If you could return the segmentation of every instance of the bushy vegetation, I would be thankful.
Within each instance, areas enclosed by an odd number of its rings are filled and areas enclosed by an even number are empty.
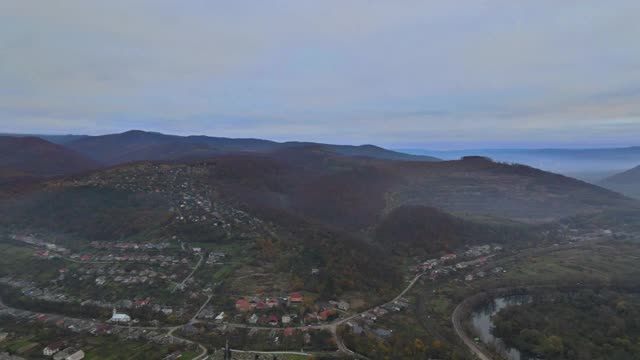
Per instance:
[[[2,206],[0,215],[4,224],[20,228],[37,229],[44,229],[86,238],[93,240],[104,240],[113,241],[132,236],[148,230],[162,226],[168,219],[168,206],[160,197],[151,194],[135,193],[106,188],[88,187],[68,188],[37,192],[15,200]]]
[[[377,228],[375,234],[376,241],[395,253],[401,255],[414,255],[435,254],[445,251],[452,251],[464,245],[495,243],[511,243],[529,241],[540,241],[540,231],[532,226],[514,223],[504,224],[496,224],[484,223],[462,219],[430,207],[422,206],[403,206],[394,210],[383,220]]]
[[[507,308],[496,315],[494,321],[495,327],[494,334],[503,339],[508,345],[537,356],[541,356],[548,360],[563,359],[633,359],[640,358],[640,296],[608,290],[597,291],[586,289],[573,293],[555,294],[551,299],[535,300],[529,304]]]

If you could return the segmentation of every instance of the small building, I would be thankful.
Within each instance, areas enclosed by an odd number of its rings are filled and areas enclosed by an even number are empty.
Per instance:
[[[269,308],[273,308],[279,305],[279,302],[277,298],[272,298],[267,301],[267,305]]]
[[[237,300],[235,306],[238,311],[240,311],[245,312],[250,310],[251,308],[251,306],[249,302],[243,298],[241,298]]]
[[[252,314],[252,315],[248,320],[249,323],[251,324],[255,324],[257,323],[259,318],[256,314]]]
[[[293,336],[295,333],[295,329],[293,328],[286,328],[284,331],[284,336],[287,337]]]
[[[291,317],[288,315],[283,315],[281,318],[282,324],[289,324],[291,321]]]
[[[216,316],[215,319],[216,322],[220,322],[224,321],[225,314],[226,313],[222,312]]]
[[[328,309],[323,311],[318,314],[318,319],[319,317],[322,321],[326,321],[336,315],[336,310],[332,308],[333,309]]]
[[[349,302],[343,301],[342,300],[338,302],[337,307],[339,309],[345,311],[349,310],[350,306]]]
[[[110,322],[121,323],[128,323],[131,321],[131,317],[129,315],[122,313],[118,313],[116,309],[114,307],[111,319],[109,320]]]
[[[47,356],[51,356],[59,351],[64,346],[64,342],[63,341],[60,341],[50,344],[43,349],[43,355]]]
[[[457,255],[452,253],[444,255],[439,259],[443,262],[452,261],[456,259],[457,257]]]
[[[84,359],[85,355],[85,354],[82,349],[78,351],[65,358],[65,360],[80,360]]]
[[[265,302],[261,301],[260,301],[256,304],[255,308],[259,310],[263,310],[267,308],[267,306]]]
[[[277,326],[279,322],[278,317],[274,315],[273,315],[269,317],[268,321],[269,325],[273,326]]]
[[[65,360],[65,359],[76,351],[74,348],[70,347],[60,351],[53,355],[53,360]]]
[[[289,298],[289,302],[292,304],[300,304],[303,302],[304,298],[302,294],[298,293],[292,293]]]

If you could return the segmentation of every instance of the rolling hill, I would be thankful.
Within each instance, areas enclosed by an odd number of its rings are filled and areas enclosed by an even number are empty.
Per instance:
[[[600,182],[601,186],[637,199],[640,199],[640,165],[631,169],[607,178]]]
[[[472,155],[487,156],[497,161],[523,164],[577,178],[594,183],[597,183],[605,178],[630,168],[640,163],[640,147],[612,148],[559,149],[475,149],[442,151],[415,149],[399,149],[398,151],[414,154],[435,156],[442,159],[450,160]]]
[[[312,264],[320,264],[326,271],[325,283],[315,286],[326,291],[389,289],[398,282],[399,272],[389,255],[436,254],[479,242],[528,241],[535,238],[537,224],[578,215],[596,214],[617,209],[638,210],[638,203],[613,192],[573,179],[524,166],[496,163],[484,158],[472,157],[454,161],[403,161],[344,155],[322,145],[312,144],[261,152],[224,153],[202,159],[183,161],[142,161],[114,166],[92,172],[53,179],[12,195],[0,203],[0,227],[58,234],[78,241],[179,238],[192,243],[250,244],[263,260],[286,274],[296,269],[302,272]]]
[[[59,145],[44,140],[36,137],[18,137],[0,136],[0,177],[6,178],[17,177],[28,177],[53,176],[71,174],[97,168],[99,164],[81,154]]]

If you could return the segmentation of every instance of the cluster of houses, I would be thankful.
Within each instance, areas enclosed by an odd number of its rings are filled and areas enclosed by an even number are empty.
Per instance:
[[[61,253],[65,253],[69,251],[68,249],[59,245],[42,240],[37,238],[33,235],[29,234],[30,235],[20,234],[13,234],[9,236],[13,240],[22,242],[31,245],[31,246],[47,250],[56,251]]]
[[[38,326],[51,326],[65,329],[75,333],[83,333],[90,334],[94,336],[113,335],[121,339],[130,340],[141,340],[161,345],[176,344],[187,346],[191,346],[188,342],[167,335],[165,330],[150,330],[138,328],[129,328],[115,325],[127,324],[127,322],[115,322],[111,325],[93,320],[75,318],[58,315],[37,313],[26,310],[4,308],[0,310],[0,315],[13,317],[16,323],[23,322],[41,324]],[[65,349],[59,346],[58,351]]]
[[[263,299],[256,297],[245,298],[245,297],[237,299],[235,305],[236,310],[240,313],[245,313],[254,312],[245,320],[250,324],[255,324],[275,326],[281,325],[285,326],[298,319],[298,314],[293,313],[289,314],[284,314],[280,316],[266,314],[280,307],[288,307],[300,305],[304,303],[304,296],[299,293],[293,293],[286,297],[274,297]],[[305,323],[313,323],[330,320],[338,315],[339,310],[345,311],[349,309],[349,304],[345,301],[332,301],[325,304],[319,304],[319,311],[306,313],[303,319]]]
[[[84,359],[85,355],[84,351],[78,349],[74,347],[66,347],[65,341],[59,341],[48,345],[44,348],[42,352],[44,356],[52,357],[55,360],[79,360]]]
[[[152,242],[138,243],[122,242],[100,241],[93,241],[89,243],[93,248],[105,250],[114,249],[118,249],[123,251],[154,250],[162,250],[166,249],[170,247],[170,242]]]
[[[169,315],[174,312],[172,307],[160,304],[152,304],[150,299],[128,300],[121,300],[114,302],[110,302],[102,300],[90,300],[88,299],[82,300],[75,297],[60,293],[54,289],[46,288],[38,288],[33,283],[26,281],[14,279],[10,277],[1,277],[0,284],[18,288],[24,296],[35,299],[42,300],[49,302],[60,303],[78,303],[82,306],[94,306],[104,308],[113,308],[115,307],[128,309],[139,308],[147,306],[153,311]]]
[[[445,276],[460,270],[485,264],[490,254],[503,250],[503,247],[499,245],[481,245],[474,246],[458,254],[452,253],[443,255],[439,258],[434,258],[426,260],[418,264],[409,267],[409,271],[415,273],[428,273],[430,279],[434,280],[441,276]],[[471,259],[466,261],[459,261],[460,258]]]
[[[381,328],[375,324],[378,318],[390,313],[399,312],[405,310],[409,305],[409,301],[405,298],[399,298],[398,300],[382,305],[371,310],[361,314],[359,319],[355,319],[346,323],[347,325],[355,335],[360,335],[371,334],[381,338],[389,338],[392,334],[392,330],[389,330]]]
[[[124,254],[120,255],[111,253],[109,254],[72,254],[68,257],[74,260],[85,262],[127,262],[150,263],[154,263],[164,267],[174,265],[189,264],[195,260],[189,257],[157,254],[158,255],[138,254],[139,255]]]
[[[208,255],[206,262],[207,265],[213,265],[222,263],[225,259],[226,255],[222,252],[210,252]]]
[[[236,310],[240,312],[247,312],[253,310],[264,310],[269,308],[271,309],[281,305],[297,305],[302,304],[304,300],[304,296],[299,293],[293,293],[288,297],[274,297],[266,299],[261,299],[257,297],[252,297],[247,300],[246,298],[240,298],[236,300],[235,306]]]
[[[377,318],[385,315],[389,313],[398,312],[402,311],[409,306],[409,301],[405,298],[401,298],[394,301],[380,306],[370,310],[360,315],[361,318],[365,323],[372,324],[377,320]]]
[[[216,198],[216,192],[209,183],[199,181],[200,177],[194,176],[205,171],[206,164],[198,165],[168,165],[140,164],[139,166],[119,169],[109,172],[96,173],[82,179],[76,179],[72,185],[83,186],[106,187],[135,192],[143,192],[165,195],[170,201],[171,205],[167,210],[175,214],[175,221],[190,223],[206,223],[229,232],[239,229],[253,231],[257,230],[263,225],[262,221],[240,210],[235,208]]]

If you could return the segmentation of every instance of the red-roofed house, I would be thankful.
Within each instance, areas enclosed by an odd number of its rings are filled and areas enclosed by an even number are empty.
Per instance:
[[[90,256],[88,255],[84,255],[81,257],[81,261],[88,261],[90,260]]]
[[[246,300],[242,298],[237,300],[235,305],[237,310],[242,311],[248,311],[252,308],[251,307],[250,303]]]
[[[279,302],[277,298],[272,298],[268,300],[267,305],[271,308],[278,306]]]
[[[266,309],[267,306],[263,301],[259,301],[256,305],[256,309],[262,310]]]
[[[318,316],[321,320],[326,321],[337,313],[335,309],[331,308],[333,309],[328,309],[323,311],[318,314]]]
[[[269,324],[272,326],[277,326],[279,322],[278,317],[274,315],[270,316],[268,320],[269,320]]]
[[[134,301],[134,306],[139,307],[145,306],[149,304],[150,302],[150,300],[148,299],[144,300],[140,300]]]
[[[35,255],[45,257],[49,255],[49,251],[48,250],[38,249],[39,250],[35,250],[34,253]]]
[[[293,328],[286,328],[284,331],[284,336],[289,337],[294,335],[295,331],[295,329]]]
[[[289,298],[289,302],[295,304],[299,304],[303,302],[303,295],[299,293],[292,293]]]

